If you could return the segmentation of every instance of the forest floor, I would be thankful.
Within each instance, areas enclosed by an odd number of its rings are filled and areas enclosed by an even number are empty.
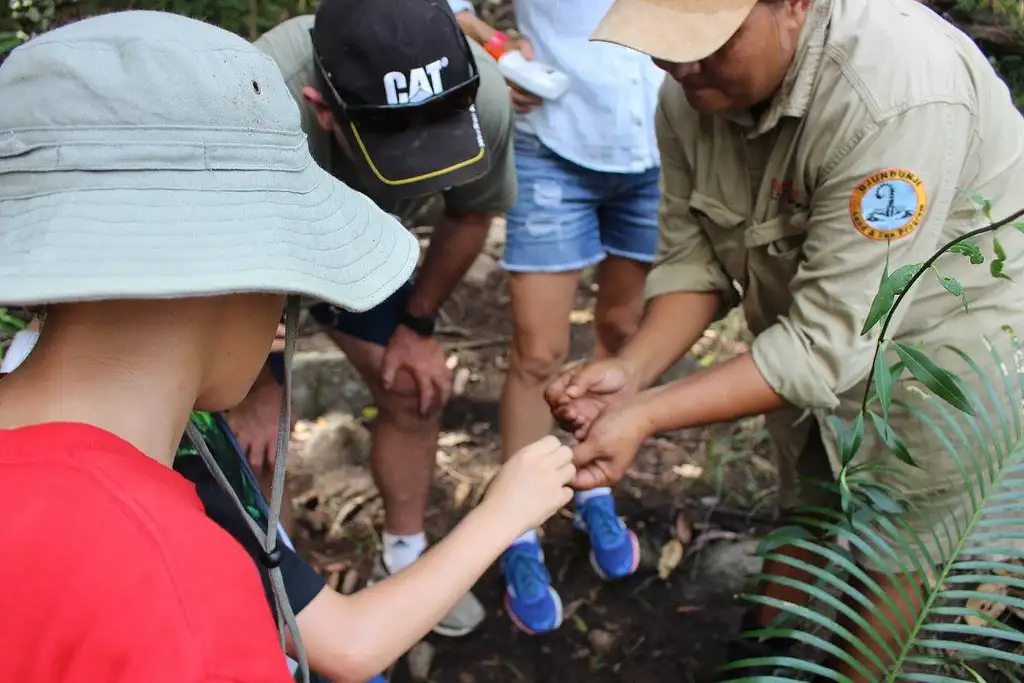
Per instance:
[[[736,631],[742,606],[733,598],[759,564],[752,555],[757,539],[771,525],[775,507],[776,474],[760,418],[733,424],[661,435],[648,441],[616,491],[619,510],[643,540],[644,560],[636,576],[617,583],[604,583],[590,570],[586,545],[573,530],[568,509],[553,519],[542,531],[547,563],[565,605],[566,621],[555,634],[534,638],[518,632],[501,608],[502,583],[495,567],[474,588],[490,612],[480,631],[460,639],[431,638],[412,655],[415,677],[441,683],[533,683],[706,681],[721,662],[724,642]],[[506,371],[510,328],[503,274],[485,254],[444,310],[442,330],[455,376],[455,396],[444,412],[427,532],[434,539],[442,536],[478,501],[499,464],[498,397]],[[291,489],[299,512],[296,536],[300,548],[336,588],[348,592],[363,585],[378,551],[382,507],[364,458],[369,438],[364,428],[375,413],[364,399],[354,419],[338,413],[299,422]],[[745,330],[736,312],[714,326],[670,375],[685,373],[745,351]],[[572,359],[587,358],[593,349],[590,321],[595,291],[584,281],[572,316]],[[304,351],[330,353],[332,343],[315,333],[302,341]],[[400,663],[392,679],[397,683],[410,679],[409,662]]]

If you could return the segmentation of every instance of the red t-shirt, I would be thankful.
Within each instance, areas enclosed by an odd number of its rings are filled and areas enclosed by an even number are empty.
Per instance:
[[[83,424],[57,423],[0,432],[0,679],[20,683],[291,683],[290,676],[255,566],[238,543],[208,518],[190,482],[108,432]]]

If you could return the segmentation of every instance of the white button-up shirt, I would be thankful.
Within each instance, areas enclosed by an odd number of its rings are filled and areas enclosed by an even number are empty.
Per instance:
[[[658,92],[665,75],[647,56],[617,45],[589,41],[589,37],[614,0],[513,0],[519,32],[534,45],[536,59],[566,73],[573,84],[559,100],[548,102],[517,118],[517,128],[533,133],[550,149],[567,160],[589,169],[608,172],[641,172],[660,164],[653,124]],[[473,11],[471,0],[447,0],[454,12]]]

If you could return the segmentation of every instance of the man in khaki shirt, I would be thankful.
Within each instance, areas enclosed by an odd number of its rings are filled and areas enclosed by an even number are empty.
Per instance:
[[[1024,207],[1024,125],[1006,87],[968,37],[914,0],[682,0],[669,4],[647,0],[618,0],[593,36],[649,53],[667,73],[655,122],[663,163],[659,258],[647,281],[648,306],[640,331],[618,356],[566,374],[548,389],[555,416],[576,430],[579,487],[605,486],[621,478],[643,440],[655,432],[700,426],[764,413],[778,448],[783,511],[802,504],[836,505],[835,497],[806,484],[810,478],[830,479],[838,469],[837,437],[827,417],[835,415],[849,423],[859,412],[879,330],[860,335],[888,256],[891,269],[925,260],[949,240],[989,222],[972,197],[991,199],[994,220]],[[1016,286],[952,253],[936,263],[942,276],[956,278],[966,289],[970,312],[931,275],[920,280],[889,326],[886,338],[917,346],[970,384],[970,367],[944,345],[957,345],[993,374],[996,370],[982,335],[988,335],[1009,359],[1000,326],[1024,327],[1024,298]],[[884,446],[869,420],[859,458],[894,470],[880,478],[913,505],[904,519],[927,539],[930,553],[947,553],[942,528],[963,503],[955,463],[924,422],[895,407],[888,418],[921,468],[904,467]],[[714,317],[739,304],[756,339],[749,353],[655,390],[645,388],[692,346]],[[1008,256],[1003,272],[1017,280],[1024,270],[1024,237],[1011,228],[998,235]],[[905,379],[894,388],[894,396],[929,414],[920,384]],[[895,610],[914,611],[900,586],[877,575]],[[806,602],[805,594],[769,583],[764,593],[782,600]],[[808,575],[780,562],[767,562],[765,572],[806,580]],[[746,627],[766,626],[778,612],[764,608],[748,615]],[[893,622],[894,615],[853,605],[869,623]],[[886,652],[855,626],[850,628],[885,661]],[[870,681],[848,665],[831,663],[854,681]],[[816,557],[788,547],[783,552],[808,563]],[[983,253],[992,254],[994,241],[989,234],[979,239]],[[873,558],[857,556],[870,570]]]
[[[379,206],[405,221],[413,220],[438,193],[444,201],[444,217],[434,229],[429,249],[414,279],[379,306],[364,312],[345,311],[325,303],[311,302],[310,312],[367,381],[379,413],[373,425],[372,468],[385,508],[381,556],[372,578],[377,580],[407,567],[425,551],[424,517],[434,470],[441,411],[451,391],[451,380],[443,349],[433,335],[435,315],[481,251],[492,218],[515,204],[517,187],[512,145],[513,117],[509,92],[494,60],[479,46],[467,41],[446,3],[417,0],[321,0],[315,14],[291,18],[262,35],[254,44],[277,63],[295,100],[313,159],[333,176],[370,197]],[[267,367],[244,402],[227,415],[256,472],[262,472],[273,450],[281,388]],[[469,593],[434,629],[444,636],[462,636],[473,630],[485,617],[484,608]]]

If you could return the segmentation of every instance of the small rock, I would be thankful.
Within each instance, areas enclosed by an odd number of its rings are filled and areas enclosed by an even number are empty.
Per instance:
[[[587,634],[587,640],[590,647],[594,652],[602,654],[608,654],[615,648],[617,639],[614,635],[606,631],[599,629],[591,629]]]
[[[492,220],[485,243],[484,252],[489,254],[497,258],[503,252],[507,238],[507,225],[505,217],[499,216]]]
[[[462,672],[459,676],[459,683],[475,683],[475,678],[470,673],[466,672]]]
[[[420,681],[426,680],[429,676],[435,652],[434,647],[429,643],[425,641],[421,641],[414,646],[407,654],[407,661],[411,678]]]
[[[369,389],[355,368],[339,349],[328,351],[308,351],[295,354],[292,376],[292,412],[296,419],[314,419],[328,412],[337,411],[356,414],[365,407],[372,404],[372,397]]]
[[[467,271],[463,279],[464,282],[475,287],[482,288],[487,286],[491,275],[498,271],[498,263],[495,258],[486,253],[481,253]]]
[[[351,414],[335,412],[324,416],[311,430],[301,457],[301,466],[303,470],[317,473],[332,471],[341,466],[352,464],[364,464],[368,461],[371,444],[370,431]]]
[[[722,542],[711,545],[701,552],[700,572],[724,591],[732,593],[742,592],[746,589],[749,577],[761,571],[763,560],[755,554],[759,544],[757,538],[733,542]]]

